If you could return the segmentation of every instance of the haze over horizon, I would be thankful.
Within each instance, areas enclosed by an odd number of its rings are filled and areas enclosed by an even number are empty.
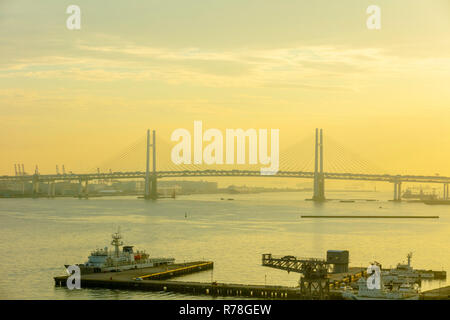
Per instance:
[[[316,127],[323,128],[326,135],[350,148],[353,152],[393,174],[450,175],[450,2],[446,0],[418,1],[357,0],[327,1],[281,1],[264,3],[255,0],[205,1],[196,0],[184,1],[167,0],[114,2],[108,1],[58,1],[2,0],[0,6],[0,109],[2,115],[0,175],[14,175],[14,163],[24,163],[28,172],[32,172],[37,164],[42,173],[54,173],[56,163],[76,172],[84,172],[130,145],[150,128],[169,141],[171,132],[179,127],[193,131],[193,120],[202,120],[205,128],[280,129],[280,139],[286,147],[311,135]],[[81,9],[81,30],[70,31],[66,27],[66,7],[76,3]],[[382,30],[368,30],[366,8],[372,4],[379,5],[382,11]]]

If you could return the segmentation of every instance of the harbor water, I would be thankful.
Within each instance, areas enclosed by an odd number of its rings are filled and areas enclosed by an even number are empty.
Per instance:
[[[99,289],[70,290],[54,286],[53,276],[64,275],[64,264],[84,263],[93,249],[109,246],[112,233],[120,226],[125,244],[135,245],[135,249],[145,249],[152,257],[167,256],[175,257],[177,262],[200,260],[213,260],[215,269],[175,279],[192,281],[297,286],[299,274],[261,267],[261,253],[324,258],[328,249],[350,250],[350,266],[367,267],[371,261],[379,261],[384,268],[395,267],[398,262],[405,262],[407,253],[413,251],[412,267],[420,269],[450,270],[450,255],[448,251],[450,240],[450,206],[429,206],[421,203],[391,202],[392,193],[376,192],[327,192],[327,197],[333,199],[361,199],[354,202],[329,201],[320,205],[304,199],[311,197],[310,192],[279,192],[272,193],[224,195],[218,194],[180,196],[175,199],[163,199],[156,201],[147,201],[131,197],[111,197],[84,199],[67,198],[45,199],[0,199],[0,299],[212,299],[208,296],[192,296],[172,293],[146,292]],[[427,215],[440,216],[440,219],[302,219],[300,215]],[[422,281],[422,290],[448,285],[450,280]]]

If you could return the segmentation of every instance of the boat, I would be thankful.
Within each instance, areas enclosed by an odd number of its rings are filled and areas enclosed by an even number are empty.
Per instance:
[[[164,257],[158,258],[152,258],[143,250],[134,251],[133,246],[129,245],[124,246],[123,245],[121,233],[120,235],[120,228],[117,233],[112,234],[112,239],[111,244],[114,248],[114,250],[108,250],[108,247],[92,251],[88,258],[88,261],[83,264],[75,264],[80,268],[80,272],[83,274],[105,272],[117,272],[126,270],[144,268],[156,266],[173,264],[175,260],[174,258],[168,258]],[[119,248],[122,246],[122,250]],[[68,265],[65,266],[67,269]]]
[[[425,204],[430,205],[450,205],[450,199],[437,199],[435,200],[427,200],[423,201]]]
[[[421,188],[420,193],[415,193],[410,190],[412,189],[408,189],[402,194],[402,198],[406,199],[410,199],[427,200],[435,200],[437,199],[437,195],[435,194],[424,193],[422,189]]]
[[[342,291],[342,298],[349,300],[419,300],[419,288],[416,284],[407,282],[397,285],[392,285],[388,286],[384,284],[383,276],[380,273],[380,288],[369,288],[367,285],[367,280],[365,277],[361,277],[357,282],[358,288],[357,294],[355,291],[348,288]]]
[[[413,279],[433,279],[435,274],[431,271],[416,270],[411,266],[412,252],[407,254],[407,264],[397,264],[397,267],[387,271],[383,271],[384,277],[391,277],[395,280],[400,278]]]

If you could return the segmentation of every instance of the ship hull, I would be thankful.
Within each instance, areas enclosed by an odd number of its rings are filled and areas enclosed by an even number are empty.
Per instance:
[[[81,264],[77,264],[77,265],[80,269],[81,274],[99,273],[104,272],[117,272],[134,269],[139,269],[157,266],[160,265],[166,265],[171,264],[175,261],[171,260],[170,260],[166,262],[157,261],[159,262],[151,262],[135,264],[127,264],[115,266],[99,267],[85,266],[87,265]],[[70,266],[69,265],[65,265],[66,269]]]
[[[425,204],[430,205],[450,205],[450,200],[432,200],[428,201],[424,201]]]
[[[133,246],[128,245],[124,246],[121,240],[120,229],[119,231],[113,234],[111,243],[114,247],[114,251],[108,250],[108,246],[103,249],[97,249],[91,252],[87,262],[83,264],[76,264],[80,269],[81,274],[97,273],[104,272],[117,272],[134,269],[137,269],[173,264],[175,260],[174,258],[160,257],[155,257],[151,258],[143,251],[133,251]],[[122,250],[119,249],[123,246]]]
[[[377,297],[363,297],[359,296],[352,294],[354,295],[348,296],[343,297],[348,300],[389,300],[419,300],[419,295],[415,296],[408,297],[395,299],[396,298]]]

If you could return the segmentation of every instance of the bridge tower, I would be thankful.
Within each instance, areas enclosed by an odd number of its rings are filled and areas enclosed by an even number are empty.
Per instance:
[[[394,181],[394,197],[393,201],[400,202],[402,197],[402,182],[400,181]]]
[[[320,202],[325,201],[325,188],[324,184],[323,159],[323,131],[324,130],[320,129],[320,141],[319,138],[319,129],[316,128],[315,137],[315,160],[314,183],[314,190],[313,201]]]
[[[151,191],[150,195],[151,199],[157,199],[157,185],[156,166],[156,134],[154,129],[152,132],[152,174],[151,187]]]
[[[49,198],[54,198],[55,196],[55,189],[56,191],[55,181],[53,180],[49,180],[47,184],[48,199]]]
[[[145,186],[145,190],[144,199],[157,199],[157,186],[156,163],[156,134],[154,129],[152,132],[152,142],[150,142],[150,130],[147,130],[147,140],[146,161],[146,165]],[[152,173],[150,177],[150,148],[152,148]]]
[[[81,178],[79,179],[78,190],[78,197],[79,199],[84,198],[88,199],[89,195],[88,188],[89,190],[89,180],[86,176],[86,178]],[[84,181],[84,186],[83,184]]]
[[[33,175],[32,180],[32,186],[31,193],[33,198],[35,198],[39,197],[40,187],[40,182],[39,175],[36,169],[36,173]]]
[[[443,188],[444,186],[443,193],[443,197],[441,197],[445,200],[449,200],[449,183],[444,183]]]

